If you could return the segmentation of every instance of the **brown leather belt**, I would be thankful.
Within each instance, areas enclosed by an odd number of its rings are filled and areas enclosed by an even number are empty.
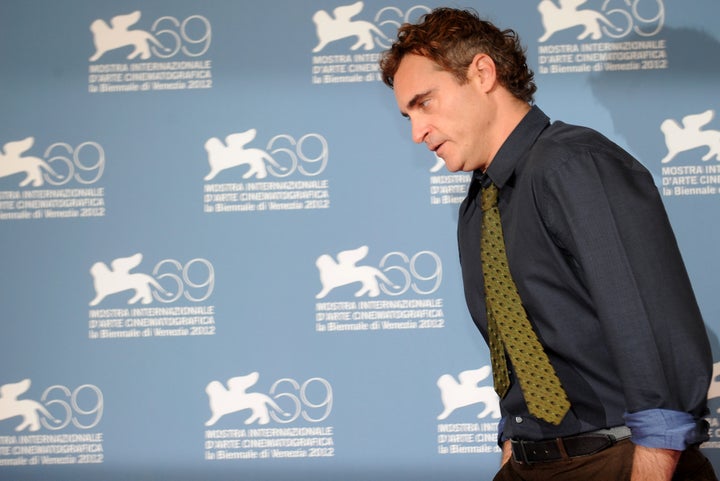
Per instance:
[[[630,437],[630,430],[624,425],[609,429],[605,429],[568,437],[541,441],[511,440],[513,458],[517,463],[530,464],[556,461],[564,459],[595,454],[613,445],[619,441]]]

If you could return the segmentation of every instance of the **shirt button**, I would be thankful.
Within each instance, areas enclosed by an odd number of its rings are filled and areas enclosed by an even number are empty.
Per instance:
[[[518,424],[523,422],[523,418],[519,416],[516,416],[515,418],[515,422],[518,423]]]

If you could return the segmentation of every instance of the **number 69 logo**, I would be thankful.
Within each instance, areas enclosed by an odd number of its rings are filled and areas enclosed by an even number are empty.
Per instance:
[[[42,424],[48,430],[60,430],[72,423],[76,428],[86,430],[96,427],[102,418],[104,407],[103,392],[96,386],[89,384],[84,384],[72,390],[64,385],[56,385],[48,387],[41,396],[41,402],[55,422],[51,423],[45,418],[40,419]]]
[[[326,254],[319,256],[315,262],[319,272],[322,289],[316,296],[317,300],[324,298],[334,289],[359,282],[361,286],[360,290],[355,292],[355,298],[365,295],[376,297],[382,292],[390,296],[401,296],[410,290],[419,295],[430,295],[437,291],[441,285],[443,272],[441,259],[436,253],[426,250],[418,252],[411,256],[403,252],[393,251],[383,256],[378,269],[371,265],[358,265],[359,261],[365,258],[369,250],[368,246],[362,246],[358,248],[342,251],[337,256],[337,260]]]
[[[88,185],[97,182],[103,174],[106,162],[104,149],[98,142],[86,141],[74,147],[64,142],[58,142],[51,145],[46,149],[44,157],[57,176],[53,176],[46,172],[42,175],[48,183],[56,186],[65,185],[73,179],[80,184]]]

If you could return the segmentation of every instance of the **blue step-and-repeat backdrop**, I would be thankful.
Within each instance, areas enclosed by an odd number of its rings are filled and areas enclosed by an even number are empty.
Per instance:
[[[499,464],[496,431],[499,404],[490,384],[488,351],[465,310],[454,227],[470,174],[449,172],[433,154],[410,140],[410,126],[399,114],[392,92],[379,81],[378,59],[404,21],[412,21],[441,3],[403,0],[138,1],[54,0],[1,0],[0,17],[0,479],[13,480],[488,480]],[[702,309],[720,372],[720,298],[718,288],[720,224],[720,4],[715,0],[482,0],[458,3],[521,35],[539,87],[536,103],[553,118],[597,128],[631,152],[651,170],[668,209]],[[711,438],[703,450],[720,468],[720,382],[709,390]]]

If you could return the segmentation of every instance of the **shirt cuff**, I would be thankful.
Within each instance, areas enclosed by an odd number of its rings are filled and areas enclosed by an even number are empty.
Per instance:
[[[671,449],[681,451],[691,445],[698,444],[708,439],[708,423],[704,419],[696,420],[689,413],[663,409],[651,409],[632,413],[626,413],[624,417],[627,425],[631,430],[631,441],[636,444],[651,448]]]
[[[504,435],[504,427],[506,418],[502,417],[498,423],[498,444],[501,448],[503,446],[504,442],[507,439]]]

